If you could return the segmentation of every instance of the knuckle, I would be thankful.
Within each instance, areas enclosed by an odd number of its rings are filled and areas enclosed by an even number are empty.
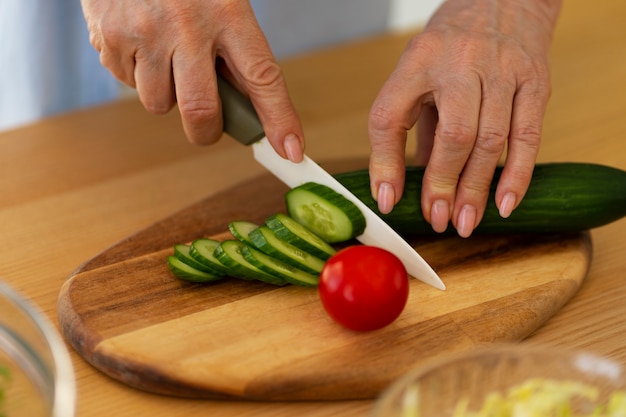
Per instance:
[[[439,48],[440,43],[436,36],[431,32],[424,32],[421,34],[413,37],[408,41],[406,49],[408,51],[410,51],[417,56],[434,56],[437,52]]]
[[[424,187],[434,193],[441,195],[453,196],[455,192],[460,179],[460,174],[457,170],[453,169],[449,166],[440,165],[436,166],[429,164],[426,169],[423,182],[424,182]]]
[[[492,177],[488,176],[484,176],[470,180],[463,181],[460,185],[465,195],[472,196],[483,196],[487,194],[490,188],[491,180]]]
[[[527,61],[531,67],[530,73],[531,71],[535,76],[535,77],[539,79],[549,81],[549,76],[550,70],[548,65],[547,60],[539,59],[532,59]]]
[[[510,141],[514,141],[523,144],[526,148],[531,149],[538,149],[541,141],[541,128],[539,124],[525,124],[520,126],[514,127],[511,131],[510,137]]]
[[[100,39],[101,47],[119,45],[123,40],[122,28],[117,20],[107,18],[103,18],[100,22],[99,27]]]
[[[542,102],[547,102],[552,92],[552,88],[551,83],[549,79],[543,79],[537,78],[532,81],[527,89],[526,94],[530,95],[532,99]]]
[[[101,52],[103,47],[102,43],[102,35],[100,31],[95,24],[90,21],[88,24],[89,41],[92,46],[96,51]]]
[[[439,139],[455,147],[464,147],[473,145],[476,139],[476,133],[473,127],[467,124],[460,122],[453,122],[440,125],[436,134]]]
[[[508,134],[508,130],[503,127],[484,127],[479,129],[475,144],[475,148],[489,155],[495,154],[500,155],[505,146]]]
[[[278,64],[269,56],[267,57],[262,57],[252,61],[248,66],[245,72],[247,81],[252,89],[263,89],[280,85],[283,79],[283,75],[282,70]]]
[[[456,38],[451,45],[448,41],[447,31],[442,31],[438,28],[429,27],[428,24],[424,31],[412,37],[407,43],[405,52],[410,52],[417,63],[427,66],[429,65],[423,62],[423,57],[435,57],[441,54],[442,48],[449,48],[453,50],[457,53],[461,53],[463,47],[470,43],[467,37],[472,34],[465,33],[466,36]]]
[[[433,173],[424,178],[423,188],[427,189],[431,193],[446,199],[453,200],[456,194],[459,181],[458,175],[455,175],[443,173]]]
[[[551,82],[549,74],[538,73],[534,73],[533,75],[528,77],[526,81],[521,86],[527,85],[527,89],[535,94],[539,96],[543,96],[551,91]]]
[[[116,61],[111,53],[108,49],[103,49],[100,53],[99,55],[100,63],[106,68],[115,73],[115,65]],[[119,74],[115,74],[116,76]]]
[[[531,63],[523,73],[521,82],[518,90],[518,94],[525,94],[531,96],[532,99],[547,100],[551,96],[552,88],[549,69],[546,64],[537,62],[538,63]]]
[[[375,104],[370,111],[368,121],[368,128],[372,150],[378,153],[391,154],[395,153],[396,148],[400,146],[404,148],[409,128],[405,126],[404,122],[391,112],[386,105]]]
[[[179,100],[178,105],[181,117],[190,123],[195,124],[201,124],[213,119],[219,114],[219,107],[217,102],[211,100],[199,98],[191,99]]]
[[[142,100],[145,109],[149,112],[153,114],[159,115],[163,115],[167,113],[171,110],[172,104],[159,101],[158,102],[152,101],[148,101]]]
[[[153,38],[155,33],[163,29],[159,26],[159,22],[165,21],[165,26],[168,23],[165,18],[160,19],[151,12],[140,12],[138,13],[125,13],[121,19],[120,14],[111,13],[107,13],[102,16],[98,22],[98,30],[104,43],[111,46],[122,46],[126,44],[130,41],[138,42],[147,40]]]
[[[379,103],[375,103],[372,107],[369,114],[369,125],[372,130],[377,131],[386,131],[390,129],[394,124],[394,119],[393,114],[389,111],[388,107]]]
[[[115,54],[110,52],[107,48],[100,53],[100,61],[103,67],[108,69],[111,73],[116,78],[123,83],[130,87],[135,88],[136,84],[132,68],[128,68],[123,65]]]

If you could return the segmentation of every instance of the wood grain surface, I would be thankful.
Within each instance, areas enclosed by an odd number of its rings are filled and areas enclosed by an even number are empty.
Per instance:
[[[283,195],[287,188],[269,175],[263,175],[199,202],[120,242],[82,265],[63,286],[59,300],[59,321],[66,338],[85,359],[101,371],[122,382],[147,391],[178,396],[262,400],[326,400],[372,398],[416,362],[439,354],[495,342],[518,341],[526,337],[552,316],[576,293],[588,270],[591,257],[591,242],[588,234],[554,235],[477,236],[470,238],[430,238],[411,242],[438,272],[449,287],[444,292],[411,279],[410,296],[405,312],[392,325],[378,331],[361,333],[342,329],[325,314],[315,288],[283,287],[232,279],[210,284],[192,284],[174,278],[165,262],[174,244],[205,236],[226,238],[227,222],[240,219],[258,222],[284,209]],[[333,171],[364,166],[355,160],[330,165]]]

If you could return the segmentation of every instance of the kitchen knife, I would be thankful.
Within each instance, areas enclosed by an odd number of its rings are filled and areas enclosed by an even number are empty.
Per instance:
[[[366,220],[366,227],[364,233],[356,237],[361,243],[386,249],[397,256],[404,264],[409,275],[438,289],[445,290],[445,285],[428,263],[412,247],[375,213],[330,174],[305,155],[303,161],[299,163],[294,163],[279,156],[265,136],[263,127],[251,102],[224,79],[218,75],[218,87],[221,100],[224,122],[223,127],[224,131],[244,145],[251,145],[255,159],[262,165],[287,185],[292,188],[307,182],[314,182],[328,186],[355,204],[362,212]]]

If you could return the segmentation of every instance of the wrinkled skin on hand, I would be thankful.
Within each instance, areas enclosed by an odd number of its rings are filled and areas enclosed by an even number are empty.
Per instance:
[[[370,168],[372,191],[382,212],[389,212],[402,195],[407,131],[417,124],[418,138],[417,164],[427,165],[422,192],[422,212],[435,231],[444,232],[450,220],[460,236],[469,237],[483,215],[494,170],[502,156],[506,154],[503,173],[497,187],[496,203],[503,217],[508,217],[522,199],[529,185],[540,143],[543,119],[550,93],[549,48],[560,5],[560,0],[447,0],[432,17],[423,31],[412,39],[400,59],[395,70],[382,88],[371,109],[369,123],[371,149]]]
[[[191,142],[197,144],[211,144],[220,139],[222,132],[221,104],[217,93],[216,64],[218,58],[223,64],[223,75],[249,97],[256,109],[269,140],[280,155],[295,161],[301,160],[304,145],[301,125],[288,95],[283,75],[257,22],[249,2],[245,0],[159,0],[147,1],[125,0],[81,0],[89,31],[91,43],[100,54],[101,62],[113,75],[126,84],[137,89],[140,100],[148,111],[158,114],[168,113],[177,103],[185,132]]]

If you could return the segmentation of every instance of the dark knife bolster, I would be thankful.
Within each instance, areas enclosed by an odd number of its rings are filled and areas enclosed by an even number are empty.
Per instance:
[[[249,145],[259,140],[265,136],[264,129],[252,104],[249,100],[227,81],[222,77],[218,75],[218,90],[222,105],[223,121],[223,130],[232,137],[244,145]]]

